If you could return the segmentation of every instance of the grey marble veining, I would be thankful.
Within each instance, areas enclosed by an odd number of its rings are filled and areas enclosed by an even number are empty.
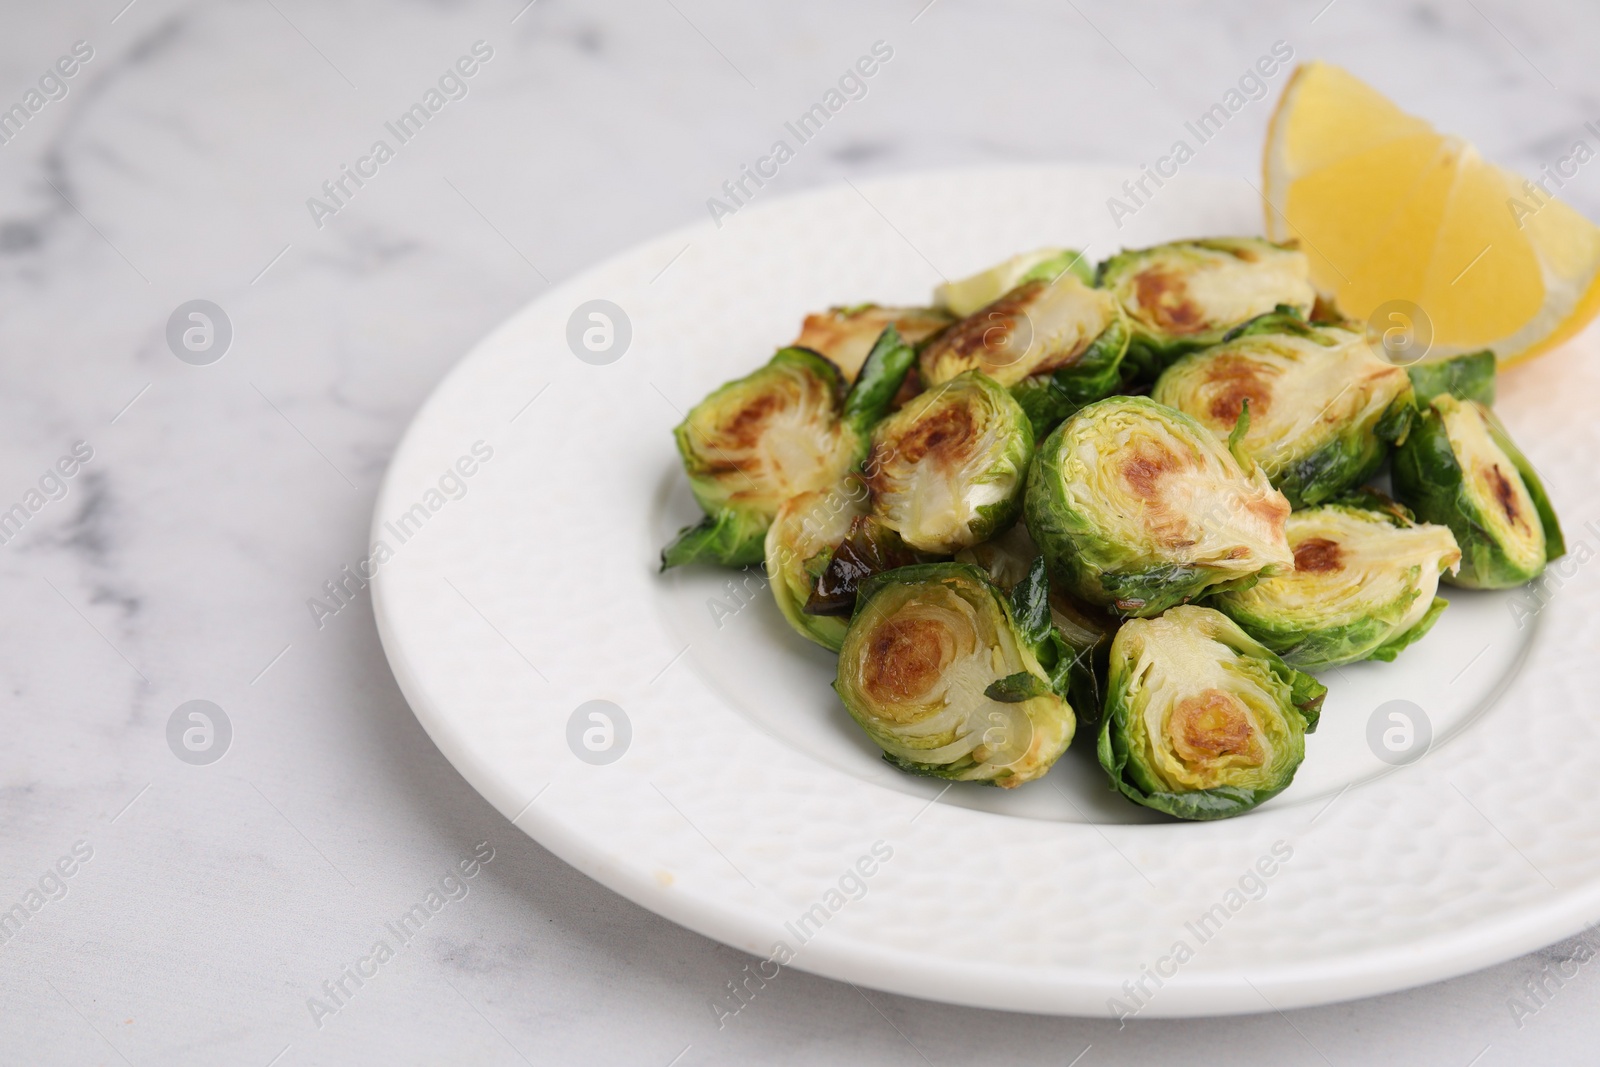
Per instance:
[[[1534,174],[1600,117],[1599,10],[1579,3],[1444,2],[994,3],[747,5],[699,0],[390,2],[79,0],[7,7],[0,39],[0,109],[17,102],[79,40],[94,48],[66,88],[0,149],[0,509],[20,500],[79,441],[93,455],[0,553],[6,620],[0,651],[0,909],[45,883],[44,903],[0,949],[0,1063],[658,1063],[1321,1063],[1479,1064],[1581,1061],[1596,1038],[1600,987],[1587,964],[1518,1020],[1507,1005],[1525,980],[1572,957],[1572,942],[1451,982],[1359,1003],[1243,1019],[1115,1025],[949,1008],[788,972],[720,1031],[708,1006],[746,959],[621,900],[555,860],[478,799],[431,745],[394,688],[363,597],[318,628],[305,603],[361,553],[380,475],[412,412],[463,351],[527,299],[623,247],[707,215],[706,201],[877,39],[896,49],[867,92],[781,170],[765,198],[852,176],[1037,159],[1130,166],[1153,158],[1276,41],[1344,64],[1506,164]],[[494,49],[468,88],[318,227],[306,204],[478,40]],[[315,1020],[306,1004],[482,841],[494,854],[442,913],[329,1016]],[[235,329],[227,357],[203,367],[175,360],[164,334],[173,309],[200,297],[223,306]],[[235,730],[226,759],[199,767],[175,759],[164,734],[172,709],[194,698],[218,703]],[[1193,165],[1206,171],[1253,175],[1271,97],[1244,110]],[[1600,217],[1600,180],[1586,167],[1563,192],[1581,210]]]

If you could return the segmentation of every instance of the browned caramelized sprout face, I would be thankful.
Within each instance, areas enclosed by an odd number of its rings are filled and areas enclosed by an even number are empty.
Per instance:
[[[1090,603],[1127,616],[1150,616],[1209,592],[1250,585],[1262,574],[1292,567],[1294,561],[1284,531],[1291,507],[1253,463],[1241,463],[1224,442],[1187,415],[1145,397],[1113,397],[1088,406],[1062,424],[1038,449],[1025,498],[1027,525],[1063,589]]]
[[[1255,238],[1218,238],[1170,243],[1121,253],[1100,264],[1097,283],[1115,296],[1132,322],[1133,335],[1127,361],[1147,382],[1180,355],[1218,343],[1230,329],[1281,306],[1304,317],[1313,310],[1316,294],[1309,280],[1309,263],[1302,252]]]
[[[1435,595],[1442,573],[1456,568],[1462,556],[1448,527],[1411,521],[1404,509],[1373,494],[1354,494],[1329,504],[1292,513],[1287,533],[1295,558],[1295,568],[1263,579],[1251,588],[1218,594],[1207,602],[1234,620],[1251,636],[1296,667],[1314,671],[1367,659],[1391,660],[1430,629],[1447,604]]]
[[[1038,439],[1079,407],[1113,393],[1121,383],[1121,365],[1130,334],[1127,321],[1114,297],[1089,286],[1076,274],[1066,270],[1053,277],[1025,281],[940,334],[920,354],[921,380],[928,389],[972,371],[979,371],[1007,387],[1026,413]]]
[[[1040,656],[1040,642],[1049,632],[1046,612],[1041,633],[1029,633],[1010,602],[976,567],[953,563],[908,566],[871,578],[859,591],[857,609],[840,651],[836,690],[847,709],[894,765],[913,773],[1013,787],[1042,776],[1067,747],[1077,725],[1072,707],[1055,686]]]
[[[762,560],[767,530],[783,503],[800,494],[837,487],[864,456],[871,427],[883,416],[911,367],[915,354],[891,325],[880,335],[853,385],[847,391],[837,368],[823,357],[803,347],[782,349],[758,371],[720,387],[694,407],[673,433],[692,490],[706,517],[701,523],[684,529],[662,553],[663,569],[699,560],[739,567]]]
[[[1033,376],[1075,365],[1097,338],[1121,319],[1114,299],[1107,293],[1089,287],[1069,271],[1053,281],[1042,279],[1025,282],[951,327],[921,353],[921,371],[927,386],[938,385],[968,371],[979,370],[1009,388]]]
[[[947,554],[985,540],[1014,521],[1019,513],[1033,442],[1031,426],[1017,403],[1004,388],[982,374],[971,372],[921,394],[876,426],[864,471],[872,497],[872,513],[918,551]]]
[[[1444,394],[1436,397],[1396,454],[1391,475],[1396,493],[1422,520],[1450,527],[1463,554],[1458,574],[1445,580],[1467,588],[1504,588],[1525,583],[1542,573],[1547,563],[1564,555],[1565,545],[1560,526],[1537,473],[1489,410],[1478,403]]]
[[[1304,735],[1314,730],[1326,689],[1313,678],[1289,666],[1216,610],[1181,605],[1156,618],[1129,620],[1112,640],[1105,714],[1099,736],[1098,757],[1116,789],[1137,803],[1185,819],[1216,819],[1242,814],[1287,788],[1304,757]]]
[[[1323,503],[1365,482],[1381,466],[1393,442],[1403,439],[1414,416],[1413,391],[1407,371],[1378,356],[1362,333],[1340,326],[1311,326],[1293,315],[1273,313],[1252,321],[1223,343],[1180,358],[1159,377],[1151,393],[1152,399],[1187,413],[1226,440],[1248,406],[1248,427],[1242,438],[1243,451],[1262,466],[1271,481],[1296,508]]]

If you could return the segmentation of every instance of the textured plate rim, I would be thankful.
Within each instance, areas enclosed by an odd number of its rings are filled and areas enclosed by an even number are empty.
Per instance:
[[[1281,965],[1259,971],[1215,971],[1187,982],[1151,1006],[1148,1017],[1244,1013],[1319,1004],[1379,994],[1455,976],[1535,949],[1578,931],[1600,911],[1600,882],[1592,882],[1537,906],[1522,906],[1473,927],[1303,966]],[[388,576],[381,570],[372,582],[377,630],[401,691],[435,744],[472,786],[509,819],[573,867],[634,902],[702,934],[750,952],[770,939],[770,927],[727,901],[663,892],[643,871],[616,864],[571,825],[540,810],[525,810],[521,797],[501,773],[474,754],[458,722],[415,676],[391,612]],[[966,962],[945,966],[923,954],[831,937],[820,941],[793,966],[832,978],[930,999],[997,1009],[1055,1014],[1101,1015],[1108,975],[1103,970],[1052,967],[1053,981],[1041,986],[1040,974],[1008,966]],[[676,250],[684,242],[714,231],[710,223],[695,223],[624,250],[528,302],[469,351],[416,412],[386,473],[374,512],[373,531],[403,496],[418,425],[431,418],[452,386],[484,347],[535,309],[588,290],[625,260]],[[887,191],[925,180],[1046,173],[1109,174],[1107,169],[1040,165],[915,173],[856,183],[866,193]],[[822,187],[749,207],[750,217],[796,211],[836,193],[838,187]],[[996,818],[984,813],[962,811],[956,820]]]

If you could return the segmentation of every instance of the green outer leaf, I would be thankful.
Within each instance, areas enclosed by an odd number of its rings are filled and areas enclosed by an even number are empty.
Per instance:
[[[1431,629],[1448,605],[1448,601],[1436,596],[1425,615],[1413,627],[1396,636],[1373,651],[1368,658],[1391,663],[1404,649],[1422,638]]]
[[[903,772],[922,777],[929,777],[944,780],[962,780],[959,775],[975,766],[972,761],[968,760],[949,765],[934,765],[919,763],[898,756],[885,751],[882,755],[883,760]],[[979,784],[996,785],[994,781],[980,779]]]
[[[1097,757],[1110,779],[1112,788],[1136,803],[1184,820],[1211,820],[1232,817],[1250,810],[1288,788],[1303,757],[1303,751],[1276,786],[1262,790],[1228,786],[1189,792],[1172,792],[1154,788],[1133,756],[1127,733],[1130,718],[1128,664],[1112,659],[1105,707],[1098,736]],[[1289,690],[1291,707],[1283,709],[1292,734],[1298,728],[1301,737],[1315,731],[1326,689],[1318,680],[1292,667],[1241,631],[1228,643],[1238,654],[1263,660],[1272,676]]]
[[[1051,601],[1047,563],[1042,555],[1034,558],[1026,576],[1009,592],[1010,606],[1018,637],[1029,645],[1049,675],[1051,691],[1067,699],[1082,720],[1092,722],[1098,715],[1101,702],[1098,672],[1102,673],[1110,641],[1109,633],[1074,632],[1070,635],[1056,623]]]
[[[1227,437],[1227,447],[1237,461],[1247,470],[1253,469],[1253,460],[1242,448],[1242,442],[1250,427],[1249,399],[1245,398],[1241,404],[1240,411],[1233,429]]]
[[[1189,564],[1164,564],[1141,571],[1126,573],[1102,572],[1098,579],[1100,587],[1125,615],[1137,617],[1152,617],[1170,608],[1208,594],[1248,588],[1259,580],[1255,574],[1217,583],[1210,568]]]
[[[1367,618],[1342,626],[1317,629],[1252,615],[1239,608],[1226,598],[1218,598],[1205,603],[1227,615],[1253,638],[1297,668],[1310,671],[1326,669],[1373,657],[1375,648],[1382,647],[1383,639],[1392,632],[1392,619]]]
[[[1406,368],[1413,385],[1419,406],[1426,407],[1434,397],[1447,394],[1462,400],[1473,400],[1487,406],[1495,403],[1497,360],[1493,350],[1484,350],[1440,360],[1420,362]]]
[[[793,597],[780,593],[775,586],[782,578],[770,578],[775,595],[774,599],[781,613],[797,633],[822,647],[834,652],[838,651],[848,627],[848,619],[842,616],[828,616],[807,614],[800,609]]]
[[[1051,669],[1052,687],[1059,693],[1067,697],[1082,723],[1092,725],[1098,722],[1104,701],[1104,680],[1108,671],[1109,653],[1113,632],[1091,635],[1087,632],[1070,634],[1057,625],[1052,630],[1051,641],[1055,648],[1055,666]]]
[[[1389,447],[1374,434],[1357,433],[1340,435],[1301,459],[1291,462],[1271,479],[1274,485],[1289,501],[1292,508],[1297,510],[1327,502],[1360,485],[1375,475],[1389,455]]]
[[[698,524],[683,528],[676,537],[661,553],[661,571],[694,562],[714,563],[730,567],[739,567],[761,562],[764,557],[764,541],[768,521],[746,512],[722,509],[714,516],[707,516]]]
[[[1408,435],[1411,427],[1419,416],[1414,391],[1407,393],[1402,393],[1394,399],[1374,426],[1374,433],[1383,442],[1396,446],[1402,443]]]
[[[1344,625],[1320,628],[1309,627],[1300,622],[1263,617],[1252,614],[1225,596],[1207,600],[1206,604],[1224,613],[1262,645],[1280,656],[1291,666],[1308,671],[1324,670],[1369,659],[1392,661],[1403,649],[1423,637],[1447,605],[1447,601],[1436,597],[1426,616],[1408,629],[1398,634],[1393,632],[1394,621],[1416,600],[1414,596],[1392,605],[1384,611]]]
[[[1375,512],[1388,516],[1397,525],[1409,526],[1415,523],[1415,516],[1409,508],[1371,486],[1363,486],[1344,493],[1326,503],[1354,509]]]
[[[1128,350],[1132,335],[1130,322],[1118,303],[1117,317],[1084,351],[1072,364],[1048,373],[1032,376],[1011,387],[1011,393],[1027,414],[1037,440],[1041,440],[1057,425],[1088,404],[1115,394],[1121,386],[1123,377],[1122,362]]]
[[[1009,675],[990,684],[984,691],[985,696],[1000,702],[1015,703],[1038,697],[1056,695],[1055,690],[1047,681],[1028,671],[1023,671]]]
[[[1037,655],[1044,651],[1052,630],[1047,569],[1044,559],[1041,555],[1035,559],[1026,577],[1011,591],[1009,604],[1012,617],[1019,637],[1032,647]]]
[[[1445,396],[1435,398],[1401,447],[1395,452],[1390,476],[1396,493],[1422,521],[1449,526],[1463,555],[1457,575],[1442,579],[1460,587],[1493,589],[1514,587],[1536,578],[1550,560],[1564,554],[1564,541],[1554,512],[1536,474],[1487,409],[1479,408],[1486,417],[1492,436],[1524,481],[1546,532],[1546,559],[1530,572],[1512,563],[1499,541],[1465,492],[1463,472],[1448,438],[1439,410],[1441,404],[1470,403]]]
[[[895,326],[891,324],[880,334],[844,400],[842,419],[864,437],[873,425],[883,417],[916,359],[916,350],[903,341]]]
[[[1301,671],[1285,663],[1281,670],[1290,672],[1291,700],[1299,711],[1306,723],[1305,733],[1314,733],[1320,721],[1320,712],[1328,691],[1327,687],[1310,674]]]
[[[1136,389],[1147,388],[1169,366],[1184,355],[1208,346],[1200,343],[1188,344],[1179,342],[1159,343],[1135,330],[1130,338],[1129,346],[1122,364],[1123,389],[1130,392]]]
[[[1272,311],[1261,314],[1224,332],[1220,343],[1226,343],[1241,337],[1265,334],[1290,334],[1330,346],[1329,342],[1317,327],[1307,321],[1305,315],[1291,305],[1279,304]]]

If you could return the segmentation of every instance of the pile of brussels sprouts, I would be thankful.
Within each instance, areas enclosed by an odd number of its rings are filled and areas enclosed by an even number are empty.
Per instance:
[[[1496,359],[1489,351],[1397,367],[1314,293],[1303,253],[1256,238],[1216,238],[1121,252],[1091,271],[1075,251],[1047,248],[938,289],[932,307],[853,306],[809,316],[799,337],[758,370],[711,393],[674,432],[703,519],[662,551],[663,569],[692,562],[764,566],[778,607],[799,634],[839,654],[836,690],[844,706],[893,764],[910,773],[1014,787],[1043,776],[1071,743],[1080,719],[1098,730],[1097,755],[1114,788],[1134,802],[1188,820],[1244,813],[1289,786],[1327,690],[1309,673],[1367,659],[1391,660],[1430,629],[1446,606],[1438,584],[1496,590],[1533,580],[1565,547],[1541,481],[1492,413]],[[1387,471],[1395,500],[1366,483]]]

